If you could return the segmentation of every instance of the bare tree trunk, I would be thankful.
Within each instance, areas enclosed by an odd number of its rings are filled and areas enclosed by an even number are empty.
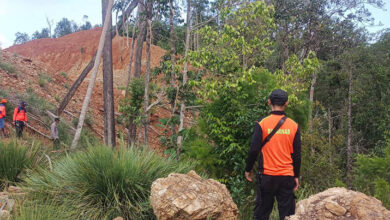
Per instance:
[[[190,20],[191,14],[191,0],[187,0],[187,6],[186,25],[187,23],[186,31],[185,52],[184,60],[185,58],[183,73],[183,79],[182,86],[184,87],[187,82],[188,61],[187,60],[189,50],[190,42],[190,36],[191,24]],[[185,109],[186,109],[184,100],[182,100],[180,110],[180,122],[178,131],[179,135],[177,139],[177,159],[180,160],[180,158],[182,147],[183,137],[181,133],[180,133],[184,128]]]
[[[332,149],[332,127],[333,125],[332,120],[331,109],[332,108],[328,107],[328,136],[329,152],[330,152],[329,159],[330,165],[333,161],[332,154],[331,155]]]
[[[81,74],[79,76],[63,99],[55,113],[59,116],[60,116],[66,107],[67,105],[74,95],[78,88],[91,70],[93,68],[96,57],[96,52],[93,58],[92,58],[88,64],[83,70]],[[127,19],[130,15],[138,3],[138,0],[133,0],[132,2],[126,10],[124,15],[123,16]],[[111,34],[112,38],[113,38],[117,35],[115,29]]]
[[[128,72],[128,76],[126,86],[125,97],[128,98],[129,85],[130,85],[132,69],[133,61],[134,50],[135,42],[135,35],[136,27],[138,23],[138,12],[137,14],[136,21],[134,23],[132,31],[132,42],[130,52],[129,67]]]
[[[348,122],[347,129],[348,127],[347,138],[347,185],[349,187],[351,187],[351,183],[352,179],[351,180],[352,164],[352,158],[351,160],[352,152],[352,147],[351,143],[352,139],[352,81],[353,77],[351,68],[350,66],[348,70],[349,72],[349,80],[348,99],[348,105],[347,114]]]
[[[87,91],[83,104],[78,123],[77,129],[72,143],[71,148],[74,149],[77,147],[80,137],[88,107],[89,103],[90,102],[93,89],[97,74],[98,74],[98,68],[100,63],[100,59],[102,55],[104,45],[106,36],[108,31],[109,31],[109,22],[111,19],[111,14],[113,3],[114,0],[109,0],[108,6],[106,11],[110,13],[106,13],[105,21],[103,27],[102,33],[100,37],[99,45],[98,47],[97,54],[93,68],[93,72],[91,77]]]
[[[146,23],[145,6],[144,1],[140,1],[138,5],[139,15],[139,33],[137,39],[137,43],[135,52],[134,71],[134,77],[139,78],[141,73],[141,67],[142,53],[143,43],[145,36]],[[135,118],[134,117],[130,117],[128,131],[129,129],[129,140],[130,144],[134,144],[136,139],[137,128],[135,122],[134,123]]]
[[[152,18],[153,2],[152,0],[148,0],[147,9],[148,18],[147,22],[147,26],[146,47],[146,53],[147,61],[146,66],[145,81],[144,112],[145,117],[144,130],[144,146],[146,147],[148,144],[148,138],[149,118],[148,114],[149,98],[149,86],[151,67],[151,52],[152,32]]]
[[[170,79],[171,89],[175,88],[175,41],[175,37],[174,30],[175,32],[173,20],[174,15],[173,0],[169,0],[170,14],[170,20],[169,18],[170,24],[170,46],[171,66],[171,74]],[[175,114],[176,103],[177,97],[176,99],[177,91],[176,94],[171,101],[171,118],[173,118]],[[172,123],[171,128],[173,138],[176,134],[176,128],[175,124]]]
[[[312,131],[312,113],[314,100],[314,96],[315,86],[317,78],[317,73],[313,73],[312,78],[310,90],[309,99],[310,103],[309,114],[309,131]]]
[[[104,141],[107,146],[115,147],[116,143],[115,128],[114,103],[113,84],[113,75],[112,52],[112,47],[111,32],[112,31],[108,31],[106,36],[104,45],[103,50],[103,84],[104,106]],[[104,24],[105,20],[106,10],[108,2],[107,0],[102,0],[102,23]],[[112,18],[110,17],[108,24],[108,29],[110,30],[112,27]],[[112,13],[111,11],[107,13]]]
[[[288,42],[287,43],[289,33],[288,26],[288,24],[286,23],[284,28],[285,32],[284,36],[282,40],[282,45],[283,49],[282,54],[282,69],[285,74],[287,73],[286,66],[286,64],[285,64],[288,58],[289,53]]]

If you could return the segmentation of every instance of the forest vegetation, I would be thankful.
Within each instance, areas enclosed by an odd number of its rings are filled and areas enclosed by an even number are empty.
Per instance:
[[[155,219],[149,203],[150,185],[155,179],[166,176],[171,172],[184,172],[193,169],[226,185],[240,210],[240,219],[251,219],[255,194],[254,185],[245,180],[244,171],[254,124],[259,117],[269,114],[268,97],[273,89],[281,88],[289,93],[289,105],[285,113],[300,125],[302,138],[301,188],[296,192],[298,199],[302,199],[331,187],[342,186],[375,196],[390,210],[390,29],[371,35],[364,27],[373,23],[373,17],[367,9],[367,4],[383,9],[385,2],[381,0],[348,0],[344,1],[322,0],[303,1],[287,0],[243,1],[171,0],[101,0],[103,9],[112,7],[112,14],[102,10],[102,35],[97,53],[58,106],[51,109],[60,115],[87,74],[96,72],[102,55],[104,86],[104,144],[85,133],[81,133],[88,109],[88,94],[76,128],[81,136],[80,142],[66,129],[62,129],[61,139],[72,147],[60,152],[50,152],[45,144],[27,137],[25,141],[0,141],[0,177],[3,188],[14,184],[22,186],[29,194],[15,219],[100,219],[121,216],[130,219]],[[119,104],[120,116],[114,114],[113,91],[112,46],[110,42],[116,34],[134,39],[128,47],[131,55],[124,97]],[[25,33],[16,33],[15,45],[39,38],[56,38],[78,31],[93,28],[87,17],[81,26],[65,18],[55,26],[37,31],[30,37]],[[162,154],[148,149],[151,113],[167,107],[171,115],[159,119],[159,126],[165,131],[158,136]],[[151,68],[151,45],[160,46],[167,51],[157,68]],[[0,68],[10,73],[15,70],[0,59]],[[128,129],[124,132],[114,130],[117,122]],[[51,169],[45,159],[45,153],[52,157],[53,164]],[[146,62],[141,62],[143,46],[146,52]],[[113,20],[115,25],[111,26],[105,19]],[[145,71],[141,73],[141,65],[146,65]],[[94,79],[88,84],[93,88]]]

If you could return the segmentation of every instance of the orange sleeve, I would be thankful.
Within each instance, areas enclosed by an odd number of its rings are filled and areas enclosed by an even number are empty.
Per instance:
[[[24,121],[27,122],[27,114],[28,113],[24,112]]]
[[[16,117],[18,112],[18,108],[15,108],[13,116],[13,121],[16,121]]]

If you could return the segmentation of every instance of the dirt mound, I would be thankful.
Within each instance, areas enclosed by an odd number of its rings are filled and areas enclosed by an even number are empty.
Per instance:
[[[34,40],[20,45],[16,45],[6,49],[6,51],[19,54],[24,57],[43,63],[50,72],[57,73],[65,72],[73,79],[78,77],[78,76],[93,56],[97,49],[101,32],[101,28],[96,28],[86,31],[81,31],[64,36],[60,38],[54,39],[47,38]],[[127,38],[116,36],[113,40],[113,57],[114,83],[123,86],[127,78],[127,73],[130,56],[131,38],[128,39],[128,45],[127,42]],[[162,56],[167,52],[160,47],[152,45],[151,48],[151,63],[152,67],[158,66]],[[142,72],[145,72],[146,56],[145,45],[143,48],[142,61]],[[99,74],[98,80],[101,80],[101,74]]]
[[[370,197],[362,193],[338,187],[336,188],[331,188],[323,192],[314,195],[297,203],[296,215],[288,217],[289,220],[310,220],[314,219],[325,220],[329,219],[350,220],[386,220],[390,219],[390,211],[383,207],[380,201],[372,197]]]
[[[74,80],[70,79],[66,74],[54,73],[44,63],[9,52],[2,50],[0,53],[0,61],[14,68],[11,72],[0,68],[0,92],[7,94],[7,99],[11,99],[9,104],[13,109],[7,108],[10,113],[20,100],[20,96],[25,96],[29,94],[36,103],[39,97],[50,104],[54,110],[68,91]],[[87,116],[91,122],[88,126],[99,138],[103,139],[103,86],[98,81],[95,85],[92,98]],[[73,122],[78,118],[88,85],[88,82],[83,82],[73,98],[69,103],[64,114],[61,115],[62,121],[72,126]],[[51,134],[49,126],[52,121],[47,121],[47,118],[41,116],[46,114],[39,109],[33,107],[32,103],[29,103],[28,119],[28,123],[35,128],[41,133],[47,135]],[[150,147],[160,149],[161,147],[158,135],[162,133],[162,129],[156,126],[158,119],[169,115],[169,110],[160,109],[151,115]],[[123,96],[121,91],[114,89],[114,95],[115,111],[118,112],[119,101]],[[116,124],[117,133],[127,134],[126,130],[121,124]],[[9,120],[6,126],[11,133],[12,127]]]

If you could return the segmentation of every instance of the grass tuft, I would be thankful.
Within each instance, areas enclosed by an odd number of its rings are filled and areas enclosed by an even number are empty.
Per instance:
[[[170,173],[175,172],[183,173],[189,171],[192,167],[191,163],[182,164],[171,158],[164,158],[147,149],[123,148],[116,150],[102,146],[90,147],[84,152],[77,152],[58,161],[54,164],[54,168],[52,172],[45,169],[40,170],[26,179],[26,188],[35,201],[48,202],[48,201],[61,209],[66,209],[67,213],[73,218],[96,219],[111,219],[117,216],[121,216],[127,219],[155,219],[152,209],[149,202],[150,190],[152,182],[158,178],[165,177]]]

